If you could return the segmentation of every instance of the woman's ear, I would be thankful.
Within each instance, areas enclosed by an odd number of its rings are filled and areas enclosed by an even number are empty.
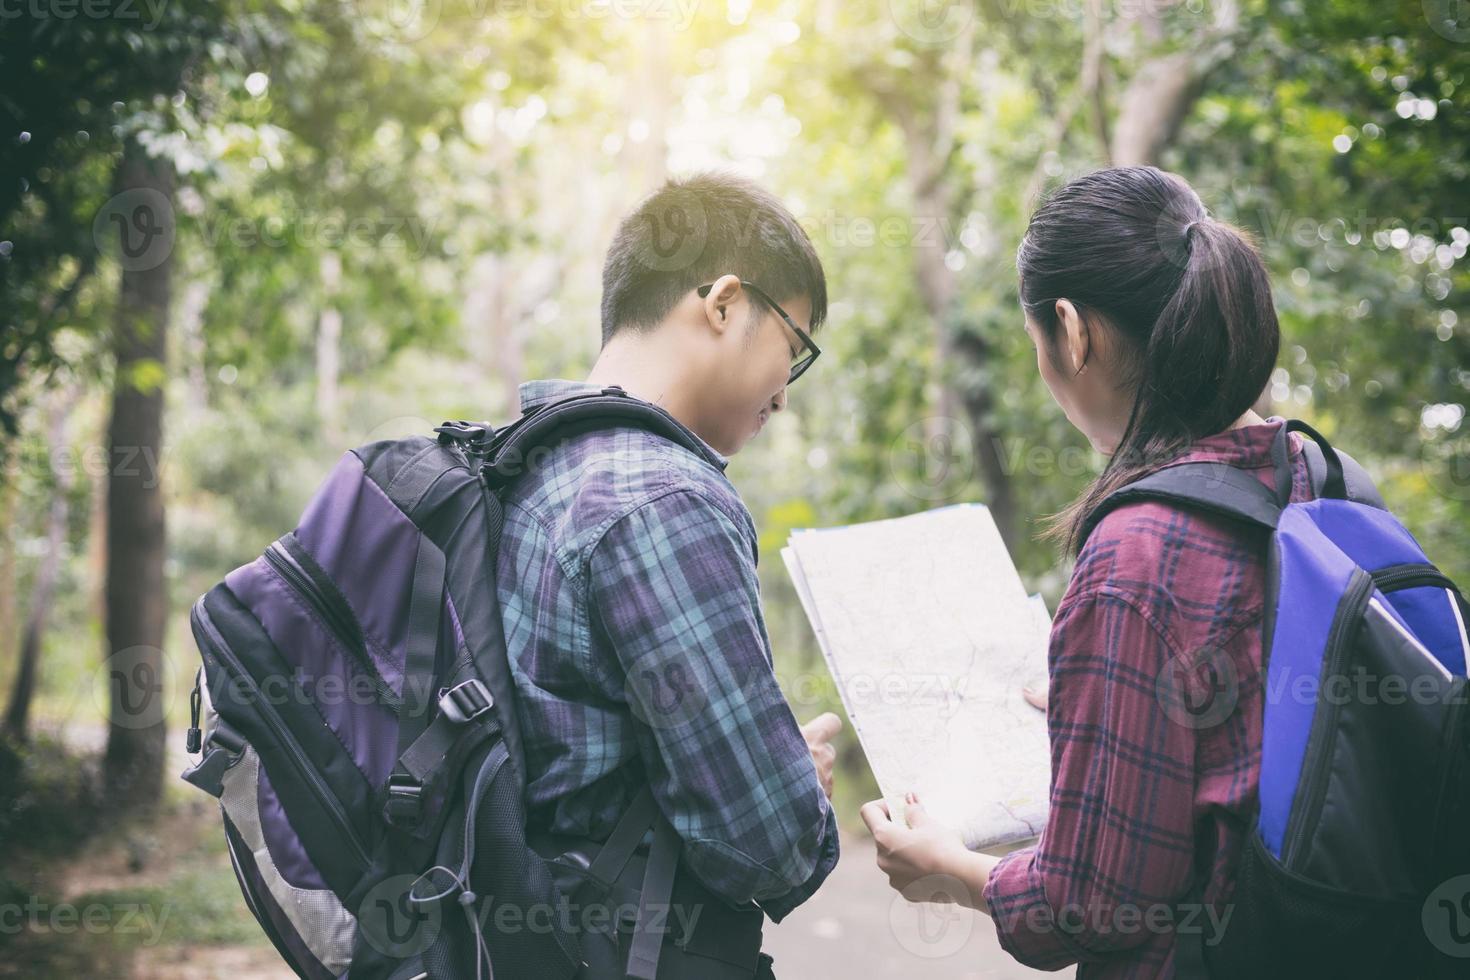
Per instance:
[[[1056,303],[1056,313],[1062,329],[1061,347],[1069,363],[1067,374],[1074,377],[1086,369],[1092,350],[1092,339],[1087,321],[1068,299],[1058,299]]]

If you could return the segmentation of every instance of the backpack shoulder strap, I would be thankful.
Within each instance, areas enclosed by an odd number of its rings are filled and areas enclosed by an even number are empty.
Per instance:
[[[1334,450],[1341,463],[1346,487],[1347,499],[1382,509],[1386,506],[1372,478],[1362,466],[1348,454],[1339,449]],[[1327,465],[1321,447],[1313,439],[1303,439],[1303,447],[1314,495],[1322,496],[1327,473]]]
[[[531,411],[493,436],[485,446],[482,477],[493,490],[504,487],[524,473],[532,451],[552,444],[556,437],[597,428],[628,426],[642,428],[664,437],[704,459],[723,471],[725,463],[706,443],[666,411],[632,396],[618,386],[582,395],[575,395],[555,401]]]
[[[1198,462],[1168,466],[1113,491],[1090,512],[1084,523],[1079,539],[1079,548],[1106,514],[1125,504],[1148,500],[1170,503],[1223,516],[1274,530],[1282,510],[1274,493],[1252,475],[1229,464]]]

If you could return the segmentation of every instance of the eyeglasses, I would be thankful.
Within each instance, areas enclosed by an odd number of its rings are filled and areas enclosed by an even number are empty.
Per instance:
[[[791,384],[810,367],[822,351],[814,342],[808,333],[796,324],[792,319],[769,294],[751,282],[741,280],[741,285],[758,297],[774,311],[801,341],[802,349],[793,354],[787,384]],[[700,298],[706,298],[715,284],[711,283],[698,287],[697,293]]]

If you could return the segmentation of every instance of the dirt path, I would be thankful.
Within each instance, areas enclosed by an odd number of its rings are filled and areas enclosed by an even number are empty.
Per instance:
[[[919,980],[978,980],[986,978],[1072,977],[1075,970],[1046,975],[1020,966],[999,947],[991,920],[980,914],[950,906],[912,905],[893,893],[875,863],[872,840],[862,833],[843,833],[843,858],[820,892],[779,925],[767,925],[765,949],[774,957],[779,980],[827,980],[834,977],[915,978]],[[219,823],[211,801],[190,798],[171,807],[159,824],[127,846],[87,847],[64,872],[60,893],[69,899],[88,893],[118,894],[117,890],[160,889],[153,894],[171,895],[183,879],[196,889],[203,880],[211,916],[232,919],[223,929],[234,941],[199,942],[196,935],[216,932],[206,921],[182,922],[183,914],[163,924],[161,941],[132,949],[132,976],[149,980],[291,980],[294,976],[259,932],[238,894],[224,849],[207,846]],[[66,734],[75,745],[99,750],[102,732],[72,730]],[[170,738],[169,776],[175,775],[187,762],[178,738]]]
[[[844,977],[903,978],[907,980],[968,980],[1074,976],[1075,970],[1047,974],[1022,967],[1000,948],[992,921],[984,915],[955,907],[909,904],[890,889],[885,876],[876,868],[872,840],[865,835],[843,834],[841,861],[819,893],[775,927],[767,924],[765,948],[773,957],[778,980],[825,980]]]

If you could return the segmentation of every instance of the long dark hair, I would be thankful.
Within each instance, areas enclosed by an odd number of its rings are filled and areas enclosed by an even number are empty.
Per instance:
[[[1197,194],[1183,179],[1151,167],[1128,167],[1099,170],[1065,184],[1035,211],[1018,251],[1021,302],[1029,318],[1040,328],[1047,355],[1057,364],[1059,336],[1055,301],[1068,298],[1092,329],[1110,329],[1119,341],[1110,345],[1136,398],[1125,432],[1103,472],[1076,501],[1050,519],[1044,536],[1065,542],[1069,554],[1081,547],[1077,536],[1085,516],[1111,491],[1183,452],[1194,440],[1225,430],[1254,404],[1265,387],[1278,354],[1280,337],[1267,274],[1259,254],[1241,230],[1209,217]]]

